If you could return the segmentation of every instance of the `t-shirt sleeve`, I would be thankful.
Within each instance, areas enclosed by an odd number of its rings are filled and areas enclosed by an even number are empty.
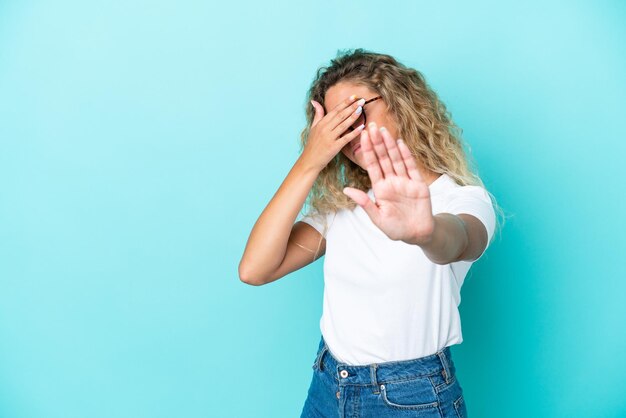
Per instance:
[[[490,244],[495,231],[496,217],[492,201],[486,190],[482,186],[469,185],[457,188],[452,198],[448,203],[444,212],[457,215],[462,213],[472,215],[479,219],[486,227],[488,238],[488,242],[484,251],[474,262],[481,258],[486,251]]]
[[[324,214],[315,211],[311,211],[303,216],[298,220],[306,223],[312,226],[325,238],[328,232],[334,212],[331,212]]]

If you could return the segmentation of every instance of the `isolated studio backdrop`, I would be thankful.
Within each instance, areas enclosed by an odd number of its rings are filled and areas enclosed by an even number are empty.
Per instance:
[[[447,105],[471,150],[483,181],[509,216],[502,232],[465,280],[460,304],[464,342],[452,348],[470,417],[625,417],[626,290],[624,165],[626,82],[626,8],[621,1],[555,2],[369,2],[272,2],[112,1],[101,3],[45,0],[36,2],[0,2],[0,416],[9,418],[212,417],[293,417],[299,414],[311,377],[322,306],[322,260],[267,286],[255,287],[241,283],[236,269],[252,226],[298,157],[299,134],[304,125],[305,94],[317,70],[343,49],[360,47],[391,55],[422,72]]]

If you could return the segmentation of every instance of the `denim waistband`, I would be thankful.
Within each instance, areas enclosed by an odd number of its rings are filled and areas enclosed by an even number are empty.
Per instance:
[[[378,386],[378,384],[420,377],[441,372],[446,382],[451,381],[455,371],[454,365],[451,358],[450,347],[448,346],[431,355],[414,359],[374,363],[367,365],[350,365],[339,361],[331,353],[322,335],[319,345],[315,365],[321,371],[330,372],[340,384],[351,385],[371,385]]]

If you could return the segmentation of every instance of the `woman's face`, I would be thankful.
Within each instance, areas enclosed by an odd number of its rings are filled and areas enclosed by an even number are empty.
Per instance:
[[[329,88],[326,93],[324,101],[324,107],[326,111],[330,111],[342,101],[350,96],[354,94],[359,98],[364,98],[366,101],[379,95],[377,92],[371,90],[366,86],[346,81],[342,81],[337,83]],[[395,140],[397,137],[397,128],[390,114],[388,114],[386,104],[382,98],[363,105],[363,110],[366,116],[366,123],[375,122],[378,128],[385,127]],[[361,135],[357,136],[340,150],[345,156],[365,170],[365,165],[360,148],[354,149],[355,145],[360,144]],[[340,135],[342,136],[350,132],[348,130]],[[353,128],[357,127],[358,123],[355,121]]]

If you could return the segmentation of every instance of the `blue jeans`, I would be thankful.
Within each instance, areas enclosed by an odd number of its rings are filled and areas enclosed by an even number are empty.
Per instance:
[[[355,366],[340,362],[331,354],[322,335],[313,367],[313,376],[300,418],[325,417],[352,418],[420,417],[429,418],[467,418],[467,414],[461,386],[457,378],[449,346],[431,355],[415,359],[377,363]]]

